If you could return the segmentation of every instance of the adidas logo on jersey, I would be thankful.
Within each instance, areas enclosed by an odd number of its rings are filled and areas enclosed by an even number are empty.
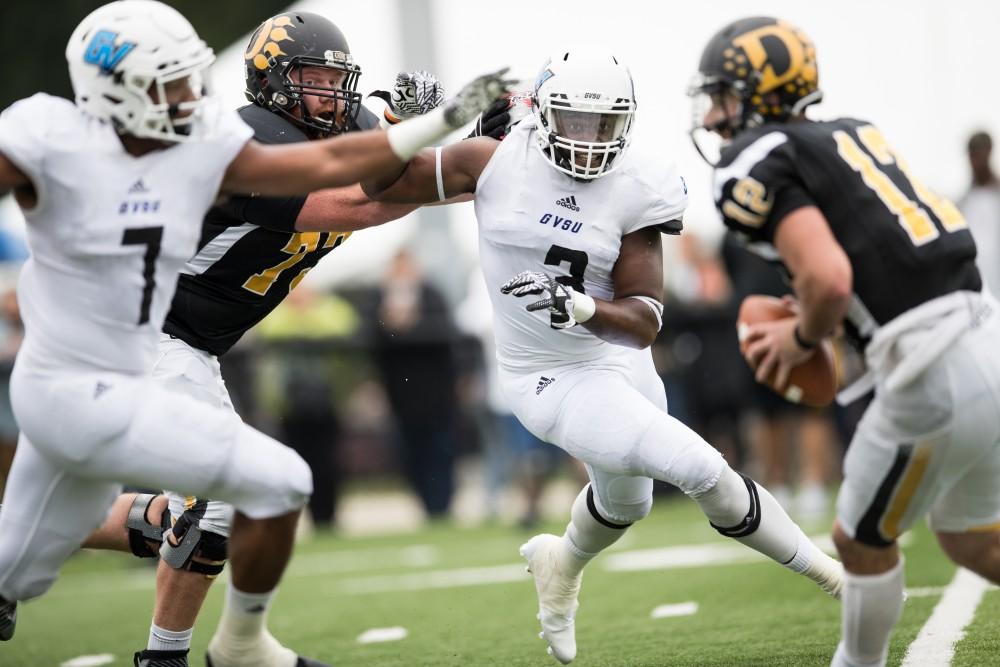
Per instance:
[[[556,201],[556,205],[562,206],[573,211],[578,212],[581,210],[576,201],[575,196],[572,195]]]
[[[555,381],[555,377],[551,378],[543,376],[540,376],[540,378],[536,388],[536,395],[538,395],[548,386]]]
[[[128,189],[128,194],[137,194],[149,192],[145,185],[142,179],[140,178]]]
[[[112,387],[111,386],[101,381],[97,381],[93,398],[96,399],[98,398],[108,390]]]

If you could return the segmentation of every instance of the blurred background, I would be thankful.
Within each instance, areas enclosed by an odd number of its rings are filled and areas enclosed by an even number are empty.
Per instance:
[[[708,192],[709,172],[686,138],[692,120],[686,89],[708,37],[729,20],[755,14],[782,16],[807,31],[817,46],[824,103],[809,110],[814,119],[847,115],[873,120],[929,187],[959,202],[980,242],[980,258],[988,284],[1000,289],[1000,189],[990,167],[991,136],[1000,131],[1000,93],[991,49],[1000,23],[1000,4],[961,0],[947,4],[928,0],[844,0],[838,3],[716,1],[708,5],[617,0],[509,0],[501,4],[458,0],[313,0],[290,6],[326,15],[341,27],[363,72],[359,90],[389,89],[398,70],[429,69],[452,91],[480,72],[509,64],[517,76],[531,82],[550,52],[574,45],[606,47],[631,66],[639,102],[634,140],[679,164],[692,193],[683,236],[666,240],[665,324],[653,351],[674,413],[723,451],[732,464],[764,482],[801,520],[826,516],[839,476],[839,463],[861,406],[811,411],[787,404],[756,385],[738,353],[734,327],[736,309],[744,295],[785,291],[773,270],[725,240]],[[350,532],[397,530],[440,518],[469,523],[494,520],[532,527],[540,518],[563,517],[584,476],[558,449],[533,439],[512,418],[495,385],[488,290],[477,270],[476,226],[471,203],[425,210],[379,228],[356,233],[309,274],[284,304],[221,361],[241,416],[299,450],[314,468],[317,485],[310,512],[316,526]],[[78,20],[102,2],[59,0],[40,14],[37,2],[8,0],[0,5],[0,27],[6,44],[33,45],[13,55],[0,96],[0,108],[40,90],[71,97],[63,48]],[[242,56],[251,31],[264,19],[289,7],[281,0],[172,1],[218,54],[211,85],[234,107],[244,104]],[[0,368],[7,369],[21,335],[12,291],[24,252],[22,219],[10,199],[0,202],[0,281],[7,296],[0,302]],[[17,428],[0,395],[0,468],[11,451]]]

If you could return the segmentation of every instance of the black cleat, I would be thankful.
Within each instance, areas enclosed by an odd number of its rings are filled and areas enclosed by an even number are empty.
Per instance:
[[[8,641],[13,637],[15,630],[17,614],[17,601],[9,602],[0,596],[0,641]]]
[[[187,656],[189,649],[179,650],[147,650],[149,649],[134,653],[134,667],[189,667]]]
[[[331,667],[333,666],[308,658],[298,656],[298,658],[295,667]],[[214,666],[208,652],[206,652],[206,667],[214,667]]]

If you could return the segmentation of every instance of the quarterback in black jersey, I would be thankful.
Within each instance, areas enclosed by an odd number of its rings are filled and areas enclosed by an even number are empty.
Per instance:
[[[231,410],[233,406],[221,377],[217,357],[231,348],[243,334],[273,310],[321,258],[344,243],[353,232],[403,217],[417,206],[374,202],[356,185],[294,197],[234,196],[213,207],[205,218],[198,251],[183,270],[164,328],[154,378],[181,392]],[[262,144],[290,144],[379,127],[379,120],[363,106],[356,86],[361,73],[339,28],[323,16],[306,12],[287,12],[265,20],[253,34],[245,54],[246,96],[251,103],[238,111]],[[213,578],[222,571],[226,558],[232,508],[223,502],[185,496],[182,488],[160,495],[126,494],[118,499],[107,522],[84,546],[126,549],[141,557],[160,556],[155,610],[147,649],[135,654],[136,667],[178,667],[186,664],[194,622]],[[227,612],[209,646],[205,661],[212,667],[327,667],[320,662],[298,656],[280,644],[265,628],[268,599],[254,599],[230,588],[227,609],[246,609],[242,618]],[[399,74],[392,92],[378,94],[387,101],[386,122],[392,124],[433,110],[444,101],[443,89],[433,76],[419,72]],[[504,129],[506,104],[495,104],[478,125],[486,134]]]
[[[799,308],[797,318],[750,327],[746,355],[761,382],[777,369],[779,386],[791,368],[809,357],[818,343],[842,325],[864,352],[874,397],[855,434],[844,464],[845,478],[839,494],[833,537],[847,573],[843,593],[842,638],[831,663],[836,667],[885,665],[890,634],[900,614],[903,597],[903,573],[896,538],[926,514],[944,550],[955,562],[997,583],[1000,579],[1000,365],[994,348],[1000,333],[996,302],[983,292],[975,264],[976,246],[958,209],[921,183],[873,124],[849,118],[817,122],[806,119],[805,108],[821,100],[815,47],[802,31],[783,21],[759,16],[732,22],[717,33],[705,48],[691,93],[696,99],[693,137],[700,153],[714,166],[713,196],[727,228],[768,259],[781,262],[791,278]],[[704,140],[713,136],[722,143],[716,160]]]

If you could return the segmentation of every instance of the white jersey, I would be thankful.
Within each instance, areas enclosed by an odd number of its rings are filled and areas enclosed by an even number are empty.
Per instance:
[[[479,178],[474,202],[479,228],[480,261],[494,310],[497,359],[502,369],[518,373],[607,358],[615,348],[581,326],[562,330],[551,329],[547,311],[528,313],[525,308],[532,296],[518,298],[501,294],[498,287],[521,271],[532,270],[571,277],[573,288],[600,299],[614,299],[612,275],[623,236],[645,227],[680,219],[687,205],[686,185],[674,166],[667,161],[648,159],[633,149],[621,157],[624,161],[614,172],[592,181],[577,181],[553,168],[536,147],[534,118],[526,118],[501,142]]]
[[[163,321],[171,303],[179,271],[196,250],[204,216],[216,197],[226,169],[252,135],[252,130],[233,112],[209,104],[205,111],[210,130],[205,139],[134,157],[125,151],[113,127],[84,113],[68,100],[40,94],[13,104],[0,115],[0,151],[30,178],[38,194],[38,205],[25,212],[31,256],[22,272],[18,288],[21,311],[27,329],[24,354],[39,363],[138,373],[148,372],[152,366]]]

